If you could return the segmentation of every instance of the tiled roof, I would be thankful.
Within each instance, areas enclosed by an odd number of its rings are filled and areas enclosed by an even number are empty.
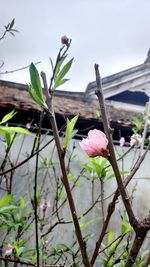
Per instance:
[[[56,91],[53,101],[55,110],[56,113],[63,116],[68,116],[70,117],[78,113],[82,120],[89,120],[94,119],[98,120],[99,109],[99,105],[97,99],[86,100],[85,93],[79,93],[60,91]],[[0,107],[8,107],[14,109],[28,111],[32,110],[39,111],[40,109],[31,99],[27,91],[27,86],[25,85],[8,82],[4,81],[0,81]],[[129,111],[123,109],[118,109],[107,105],[108,114],[110,121],[118,124],[126,126],[131,126],[133,117],[137,115],[137,112]]]

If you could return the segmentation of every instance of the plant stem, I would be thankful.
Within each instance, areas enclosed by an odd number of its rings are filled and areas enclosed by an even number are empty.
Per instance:
[[[74,224],[78,241],[80,248],[82,256],[82,259],[85,267],[91,267],[91,265],[89,261],[86,249],[86,244],[84,241],[80,227],[76,210],[75,205],[72,194],[70,186],[68,180],[67,174],[64,157],[64,151],[62,147],[61,146],[60,139],[56,122],[55,116],[52,105],[52,97],[49,93],[47,84],[46,75],[43,71],[41,74],[42,80],[43,78],[44,89],[46,96],[47,103],[49,110],[45,110],[45,111],[47,115],[50,120],[56,145],[59,159],[61,169],[62,173],[62,179],[66,192],[72,217]]]
[[[36,156],[36,164],[35,168],[34,185],[34,206],[35,222],[35,230],[36,246],[37,262],[37,267],[40,267],[40,262],[39,245],[39,241],[38,224],[38,215],[37,210],[38,206],[37,199],[37,183],[38,171],[38,167],[39,153],[37,153]],[[43,112],[42,112],[40,117],[39,130],[37,134],[38,142],[36,150],[39,150],[40,143],[41,129],[42,122],[43,116]]]
[[[129,198],[126,192],[121,176],[117,162],[114,149],[112,137],[112,130],[110,127],[106,113],[106,111],[104,99],[102,89],[101,80],[99,72],[99,67],[96,63],[95,66],[95,71],[96,75],[97,89],[95,92],[96,96],[97,95],[101,111],[102,118],[104,127],[104,130],[108,140],[108,145],[110,156],[109,155],[109,160],[112,166],[116,179],[121,196],[128,215],[130,223],[134,227],[137,221],[134,214],[130,203]]]

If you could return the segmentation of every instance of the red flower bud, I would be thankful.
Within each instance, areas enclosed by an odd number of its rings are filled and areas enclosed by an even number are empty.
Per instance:
[[[69,41],[68,37],[65,35],[61,37],[61,43],[64,45],[68,45]]]

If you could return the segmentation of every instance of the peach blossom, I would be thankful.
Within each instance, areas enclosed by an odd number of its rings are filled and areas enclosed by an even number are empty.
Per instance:
[[[123,137],[121,137],[119,141],[121,147],[123,147],[125,144],[125,138]]]
[[[92,130],[90,130],[88,134],[88,137],[83,139],[80,143],[79,143],[83,151],[90,157],[102,156],[103,157],[108,157],[109,153],[107,146],[108,144],[108,139],[107,139],[105,134],[101,131],[96,129]]]
[[[8,244],[5,252],[5,255],[9,255],[12,254],[13,250],[13,246],[10,244]]]

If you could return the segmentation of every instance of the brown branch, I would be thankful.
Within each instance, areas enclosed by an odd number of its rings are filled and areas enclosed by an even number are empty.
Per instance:
[[[120,183],[119,184],[118,182],[118,188],[116,191],[112,201],[108,206],[107,215],[103,225],[102,228],[98,241],[97,241],[95,249],[91,260],[91,264],[93,265],[98,255],[99,249],[106,232],[110,219],[113,213],[115,208],[116,202],[121,192],[122,193],[124,198],[124,193],[125,189],[124,189],[130,181],[136,172],[139,168],[145,157],[149,149],[149,144],[146,150],[140,158],[139,158],[134,166],[131,171],[130,175],[127,176],[124,183],[123,183],[120,176],[119,169],[117,172],[117,176],[119,172],[119,182],[120,182],[121,180],[121,188],[124,190],[120,191],[122,190],[119,191],[119,187]],[[100,104],[102,117],[104,117],[104,129],[107,137],[110,142],[109,146],[110,152],[110,154],[112,150],[114,156],[115,156],[113,146],[112,138],[110,132],[110,130],[105,108],[103,95],[102,92],[101,81],[98,68],[98,65],[95,65],[96,76],[97,82],[97,88],[98,88],[96,92]],[[129,209],[131,212],[131,219],[129,216],[130,222],[131,223],[133,223],[132,226],[135,226],[137,222],[133,213],[132,211],[132,207],[130,210],[130,202],[129,204]],[[113,168],[115,173],[116,175],[115,169],[116,168]],[[115,166],[117,165],[115,159]],[[129,201],[127,197],[128,203]],[[125,203],[127,202],[125,201],[124,201]],[[133,218],[132,215],[132,213],[133,214]],[[110,146],[111,143],[111,148]],[[118,170],[118,165],[117,168]],[[126,196],[126,191],[125,194]]]
[[[64,151],[61,145],[57,126],[55,116],[52,105],[52,98],[49,93],[49,90],[47,85],[46,74],[42,72],[41,76],[43,81],[44,86],[44,90],[45,92],[47,91],[46,97],[47,103],[49,110],[45,110],[46,113],[51,123],[51,124],[53,131],[55,141],[58,153],[59,160],[62,173],[62,179],[66,192],[72,217],[74,224],[78,241],[80,248],[82,256],[82,259],[85,267],[91,267],[91,265],[89,261],[86,249],[86,244],[83,239],[82,234],[79,223],[75,206],[71,190],[68,180],[67,175],[64,157]]]
[[[125,267],[132,267],[136,260],[137,256],[146,237],[147,233],[150,229],[150,213],[148,213],[148,214],[145,218],[140,221],[138,221],[138,224],[137,224],[135,229],[136,235],[132,246],[127,261],[125,265]]]
[[[150,253],[143,266],[144,267],[148,267],[150,263]]]
[[[130,223],[134,227],[137,221],[133,212],[132,207],[130,203],[129,198],[124,187],[123,183],[119,169],[116,158],[113,143],[112,134],[112,130],[110,127],[109,122],[107,117],[106,112],[105,104],[102,89],[101,80],[99,72],[99,67],[96,63],[95,65],[95,69],[97,88],[95,94],[97,95],[101,111],[102,121],[103,119],[104,130],[108,140],[108,146],[110,154],[109,159],[110,162],[112,166],[116,179],[121,196],[128,215]]]
[[[53,137],[52,139],[37,151],[33,153],[31,153],[31,155],[27,158],[19,163],[15,166],[7,170],[0,173],[0,176],[4,175],[18,168],[27,162],[38,153],[40,152],[51,143],[54,139]]]

